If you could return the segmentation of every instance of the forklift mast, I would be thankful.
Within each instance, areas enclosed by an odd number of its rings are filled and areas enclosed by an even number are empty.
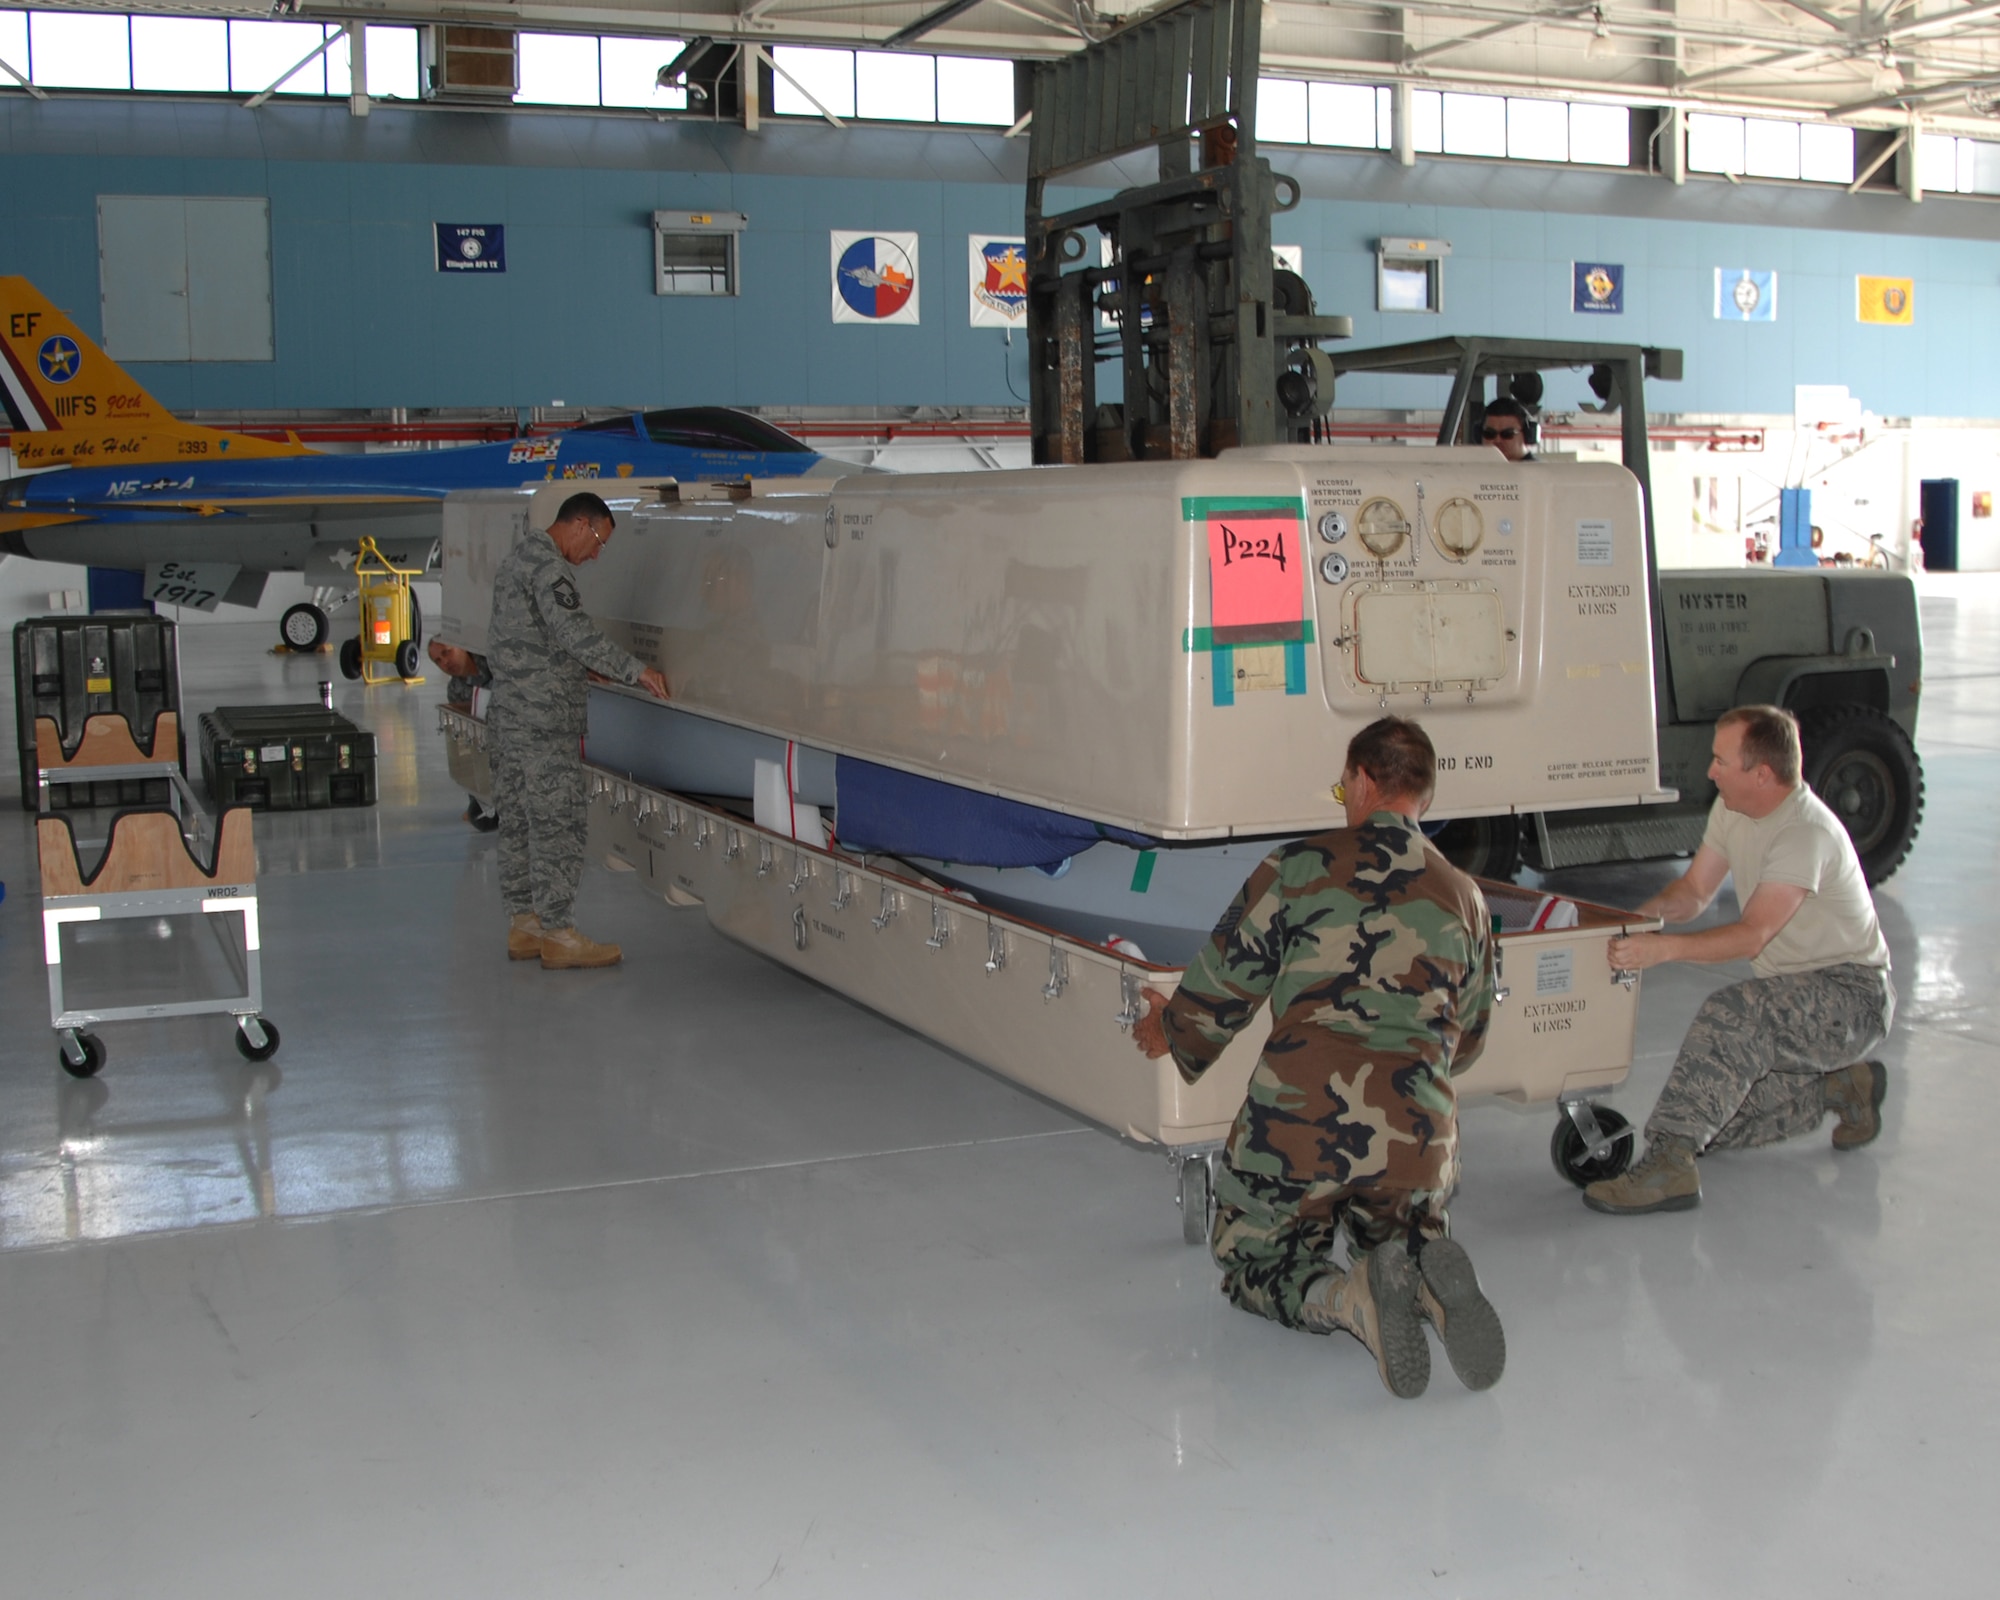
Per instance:
[[[1333,383],[1317,341],[1351,336],[1351,318],[1317,316],[1302,278],[1273,267],[1270,215],[1296,207],[1301,190],[1256,153],[1255,122],[1261,0],[1188,0],[1112,34],[1079,54],[1035,67],[1025,225],[1030,267],[1028,310],[1033,458],[1038,463],[1196,458],[1229,448],[1311,438],[1312,421],[1331,406]],[[1049,180],[1150,148],[1157,151],[1158,180],[1054,215],[1045,210]],[[1116,377],[1099,399],[1099,365],[1115,367]]]

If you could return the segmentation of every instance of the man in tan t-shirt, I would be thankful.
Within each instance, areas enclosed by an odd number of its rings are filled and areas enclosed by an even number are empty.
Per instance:
[[[1591,1208],[1616,1215],[1692,1208],[1701,1200],[1695,1158],[1710,1148],[1744,1148],[1777,1142],[1816,1129],[1829,1111],[1840,1117],[1832,1136],[1836,1150],[1856,1149],[1877,1137],[1887,1080],[1882,1062],[1862,1059],[1887,1037],[1895,1004],[1888,951],[1851,840],[1837,817],[1801,781],[1797,720],[1774,706],[1750,706],[1726,712],[1716,723],[1709,774],[1719,789],[1704,841],[1683,876],[1639,909],[1671,924],[1691,921],[1710,905],[1726,875],[1733,875],[1740,919],[1695,933],[1635,934],[1609,942],[1608,957],[1616,969],[1641,970],[1667,961],[1722,962],[1750,959],[1754,976],[1710,995],[1692,1026],[1646,1127],[1647,1155],[1626,1174],[1587,1186],[1583,1199]]]

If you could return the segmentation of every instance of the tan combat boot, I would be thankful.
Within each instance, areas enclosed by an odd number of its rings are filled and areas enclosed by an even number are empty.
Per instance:
[[[1492,1387],[1503,1373],[1506,1357],[1505,1336],[1497,1312],[1483,1294],[1468,1255],[1460,1245],[1448,1238],[1426,1242],[1419,1255],[1418,1309],[1439,1333],[1456,1377],[1469,1389],[1479,1391]]]
[[[622,958],[621,948],[615,944],[595,942],[582,935],[573,927],[561,929],[542,929],[540,937],[540,959],[544,969],[551,970],[607,967],[618,964]]]
[[[1826,1108],[1840,1118],[1832,1132],[1832,1145],[1837,1150],[1851,1150],[1870,1144],[1882,1132],[1880,1109],[1886,1096],[1887,1078],[1884,1063],[1864,1060],[1823,1076],[1822,1087]]]
[[[1590,1184],[1583,1191],[1584,1202],[1591,1209],[1610,1214],[1639,1214],[1657,1211],[1691,1209],[1699,1204],[1701,1193],[1693,1145],[1685,1139],[1669,1136],[1656,1140],[1637,1164],[1620,1176]]]
[[[535,960],[542,954],[542,930],[537,916],[533,912],[512,915],[507,938],[507,953],[510,960]]]
[[[1348,1331],[1374,1355],[1384,1386],[1398,1398],[1415,1398],[1423,1393],[1429,1380],[1430,1353],[1417,1308],[1418,1265],[1399,1241],[1370,1252],[1346,1271],[1329,1273],[1310,1286],[1301,1309],[1301,1321],[1314,1332]]]

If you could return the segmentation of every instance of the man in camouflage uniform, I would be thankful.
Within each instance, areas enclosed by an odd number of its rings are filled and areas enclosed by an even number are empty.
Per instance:
[[[493,684],[487,727],[499,824],[501,898],[510,918],[509,959],[537,959],[548,969],[610,966],[622,958],[618,946],[586,939],[573,927],[572,906],[582,871],[588,800],[580,758],[590,674],[644,688],[664,700],[666,680],[606,638],[583,611],[571,568],[595,559],[615,530],[610,510],[598,495],[583,492],[566,500],[548,531],[527,531],[495,572],[487,661]]]
[[[426,645],[426,654],[447,676],[445,704],[470,712],[476,692],[491,685],[491,675],[484,657],[433,638]],[[497,811],[484,808],[476,796],[468,794],[464,819],[481,832],[493,832],[500,826]]]
[[[1728,711],[1716,722],[1709,775],[1719,788],[1703,843],[1682,876],[1639,909],[1673,924],[1692,920],[1711,904],[1726,875],[1733,876],[1740,919],[1690,934],[1636,934],[1609,942],[1611,966],[1635,971],[1673,960],[1716,963],[1750,959],[1753,977],[1712,994],[1697,1014],[1646,1127],[1647,1153],[1626,1174],[1588,1185],[1582,1198],[1594,1210],[1620,1215],[1692,1208],[1702,1198],[1696,1158],[1708,1150],[1761,1146],[1810,1132],[1834,1113],[1833,1148],[1853,1150],[1877,1138],[1888,1080],[1883,1062],[1862,1059],[1888,1036],[1895,1004],[1889,955],[1850,836],[1834,813],[1800,781],[1799,729],[1791,713],[1766,705]]]
[[[1494,997],[1489,913],[1477,886],[1429,845],[1417,824],[1434,791],[1435,751],[1414,722],[1384,717],[1354,737],[1337,793],[1348,827],[1280,846],[1252,874],[1169,999],[1147,990],[1148,1010],[1135,1031],[1148,1056],[1172,1054],[1185,1079],[1197,1080],[1268,999],[1274,1021],[1220,1163],[1211,1246],[1226,1296],[1240,1307],[1298,1329],[1351,1332],[1374,1354],[1385,1386],[1402,1398],[1422,1393],[1431,1359],[1422,1321],[1437,1327],[1457,1375],[1471,1388],[1490,1387],[1505,1366],[1504,1334],[1462,1247],[1448,1238],[1447,1200],[1457,1180],[1456,1094],[1450,1079],[1480,1055]],[[1344,1227],[1350,1264],[1339,1269],[1329,1255]]]

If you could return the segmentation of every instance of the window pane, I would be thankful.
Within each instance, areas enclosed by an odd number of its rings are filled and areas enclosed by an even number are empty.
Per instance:
[[[1359,148],[1375,148],[1377,144],[1377,89],[1364,85],[1316,82],[1309,85],[1308,108],[1309,135],[1312,143]]]
[[[327,26],[324,32],[333,39],[324,55],[325,92],[330,95],[346,97],[351,93],[351,41],[343,29],[337,26]]]
[[[1446,93],[1442,98],[1443,152],[1458,155],[1502,157],[1507,153],[1506,103],[1503,97]]]
[[[517,103],[580,105],[600,104],[598,40],[594,36],[522,33],[517,36],[520,87],[514,98]]]
[[[131,18],[132,87],[139,90],[223,93],[229,90],[227,23],[223,21],[143,16]]]
[[[936,58],[938,104],[940,120],[955,123],[1009,127],[1016,121],[1014,63],[1004,59],[940,56]]]
[[[1975,147],[1973,141],[1961,138],[1957,140],[1956,186],[1959,193],[1972,193],[1975,189]]]
[[[1936,192],[1955,192],[1957,187],[1957,165],[1956,140],[1949,136],[1920,133],[1918,152],[1918,181],[1921,188]]]
[[[129,38],[125,16],[35,12],[30,14],[30,51],[33,63],[13,62],[18,69],[30,72],[35,83],[45,87],[130,89]]]
[[[1691,112],[1687,117],[1687,163],[1690,170],[1726,173],[1742,173],[1744,164],[1744,119]]]
[[[1517,159],[1563,162],[1570,160],[1569,106],[1559,101],[1508,99],[1506,103],[1506,154]]]
[[[927,55],[864,51],[856,53],[856,109],[858,116],[869,119],[932,122],[937,121],[935,58]]]
[[[658,70],[673,61],[683,47],[683,41],[675,39],[604,37],[599,41],[603,105],[668,109],[686,109],[686,89],[662,89],[657,84]]]
[[[254,93],[264,91],[325,38],[327,30],[319,23],[229,22],[230,51],[230,90]],[[324,56],[320,56],[292,75],[278,88],[278,93],[321,95],[327,93]]]
[[[1624,167],[1630,165],[1631,116],[1626,106],[1577,103],[1569,107],[1570,160],[1574,163]]]
[[[1384,86],[1376,88],[1377,135],[1376,144],[1378,149],[1389,150],[1393,148],[1394,94],[1390,88]]]
[[[1799,124],[1761,119],[1747,119],[1745,126],[1744,171],[1749,176],[1796,180],[1800,175]]]
[[[368,92],[371,96],[415,101],[420,97],[418,70],[418,31],[413,27],[369,25],[366,34]]]
[[[854,53],[850,51],[779,45],[772,49],[773,60],[782,71],[775,76],[774,113],[781,115],[818,116],[822,107],[836,116],[851,117],[855,115],[855,82]],[[799,87],[787,81],[787,74]]]
[[[1418,90],[1410,94],[1412,147],[1417,152],[1439,153],[1443,150],[1441,100],[1440,92]]]
[[[0,57],[22,75],[31,72],[27,45],[28,30],[26,13],[17,11],[0,11]],[[0,72],[0,82],[11,87],[16,80]]]
[[[1973,140],[1963,141],[1972,153],[1972,184],[1970,192],[1985,194],[2000,194],[2000,143]]]
[[[1308,142],[1308,95],[1306,82],[1294,80],[1259,79],[1256,136],[1260,143],[1304,144]]]
[[[1853,129],[1843,126],[1820,124],[1803,124],[1800,130],[1800,178],[1810,181],[1849,184],[1854,178],[1854,148]]]

